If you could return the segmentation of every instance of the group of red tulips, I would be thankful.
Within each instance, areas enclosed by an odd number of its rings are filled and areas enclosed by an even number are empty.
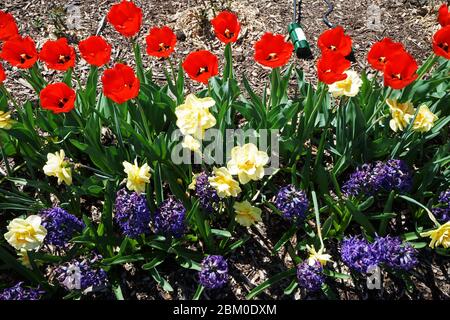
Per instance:
[[[29,36],[21,37],[14,18],[11,14],[0,11],[0,41],[2,42],[0,58],[21,69],[31,69],[39,59],[50,69],[65,72],[76,65],[76,50],[68,44],[67,39],[49,40],[44,44],[39,53],[33,40]],[[374,44],[368,55],[368,61],[374,69],[383,72],[385,85],[395,89],[402,89],[416,80],[418,65],[414,58],[406,51],[402,44],[394,42],[389,37]],[[326,31],[318,38],[318,46],[322,53],[317,63],[319,81],[329,84],[346,79],[345,71],[352,65],[348,58],[352,51],[352,41],[341,26]],[[104,94],[119,105],[138,96],[140,85],[140,81],[131,67],[117,62],[113,67],[104,71],[102,78]],[[275,35],[268,32],[254,45],[254,58],[261,65],[271,68],[281,67],[289,63],[293,50],[293,45],[282,35]],[[131,1],[124,0],[112,6],[107,15],[107,21],[122,35],[129,38],[135,37],[141,29],[143,17],[142,10]],[[192,80],[207,84],[210,78],[219,74],[219,62],[217,57],[208,50],[200,50],[191,53],[186,57],[182,65],[184,70]],[[41,106],[56,113],[67,112],[74,108],[76,92],[64,82],[47,85],[40,93]],[[167,26],[152,28],[146,38],[146,51],[148,55],[159,58],[170,59],[170,55],[174,52],[177,41],[175,33]],[[78,47],[81,57],[92,66],[101,67],[110,62],[112,47],[102,36],[92,36],[79,43]],[[240,30],[240,25],[236,15],[230,12],[224,11],[211,20],[217,38],[226,45],[237,41]],[[442,27],[433,37],[433,49],[436,55],[450,59],[450,14],[446,5],[442,5],[439,11],[439,22]],[[0,84],[6,79],[4,70],[0,64]]]

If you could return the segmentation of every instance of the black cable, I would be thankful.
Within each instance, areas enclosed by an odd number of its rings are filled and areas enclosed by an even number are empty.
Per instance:
[[[298,24],[301,24],[302,11],[301,10],[302,4],[302,0],[298,0],[299,4],[298,5],[298,15],[297,20]]]
[[[297,1],[295,0],[293,0],[293,22],[295,22],[297,14]]]
[[[333,28],[335,26],[328,20],[328,16],[333,12],[334,8],[333,4],[328,0],[324,0],[324,2],[328,5],[328,9],[326,13],[325,13],[323,17],[323,21],[329,28]]]
[[[301,17],[302,13],[301,12],[302,0],[293,0],[293,22],[298,22],[296,23],[301,24]],[[297,10],[298,8],[298,12]]]

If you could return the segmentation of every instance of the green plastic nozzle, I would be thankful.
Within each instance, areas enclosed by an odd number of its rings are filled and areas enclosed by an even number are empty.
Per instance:
[[[313,58],[311,50],[308,42],[307,42],[305,34],[301,26],[297,23],[291,23],[288,28],[289,35],[290,39],[294,46],[297,57],[301,59],[311,59]]]

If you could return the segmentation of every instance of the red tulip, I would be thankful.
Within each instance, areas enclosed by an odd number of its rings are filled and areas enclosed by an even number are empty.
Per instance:
[[[90,64],[95,66],[100,67],[108,63],[110,59],[112,49],[110,44],[103,38],[99,36],[91,36],[86,39],[80,42],[78,46],[82,57],[85,60]]]
[[[0,10],[0,41],[5,41],[12,40],[19,37],[19,32],[14,17],[9,13]]]
[[[202,83],[207,84],[210,78],[218,74],[218,59],[215,55],[210,52],[206,50],[201,50],[199,51],[193,52],[188,55],[183,63],[183,68],[188,75],[191,79]]]
[[[283,35],[275,35],[268,32],[262,36],[262,37],[259,41],[255,43],[254,48],[255,50],[254,59],[260,64],[267,67],[274,68],[283,66],[288,63],[294,49],[293,45],[289,42],[286,42]]]
[[[118,104],[121,104],[129,100],[137,97],[139,93],[140,85],[140,81],[136,76],[133,69],[125,64],[118,63],[111,69],[107,69],[104,73],[102,77],[103,89],[105,96]]]
[[[172,30],[168,26],[164,26],[161,28],[156,27],[151,29],[149,34],[146,38],[146,42],[147,46],[146,50],[149,55],[154,57],[165,58],[169,57],[174,50],[177,40],[176,36]]]
[[[436,55],[441,56],[447,59],[450,59],[450,25],[447,25],[436,32],[433,37],[433,49]]]
[[[438,12],[438,20],[441,26],[444,27],[448,25],[450,25],[450,14],[448,8],[449,7],[445,4],[442,4]]]
[[[394,89],[402,89],[416,80],[418,76],[416,72],[418,68],[417,62],[415,60],[409,53],[405,52],[400,52],[391,58],[385,66],[384,73],[384,85],[390,87]]]
[[[112,24],[116,31],[120,33],[126,37],[131,37],[135,35],[139,32],[142,22],[143,15],[142,10],[130,1],[123,0],[122,2],[113,5],[107,15],[108,22]]]
[[[326,31],[322,33],[319,37],[318,42],[318,46],[323,53],[330,51],[339,53],[346,58],[351,53],[352,49],[352,41],[350,36],[345,35],[344,30],[341,26],[339,26],[332,29]]]
[[[76,96],[76,92],[66,84],[62,82],[56,83],[47,85],[40,93],[40,102],[43,109],[51,110],[54,114],[65,113],[71,111],[74,107]]]
[[[400,52],[405,51],[403,45],[400,43],[393,42],[390,38],[384,38],[383,40],[378,42],[373,45],[368,54],[368,61],[375,70],[383,71],[386,64],[392,56],[396,55]]]
[[[0,84],[1,86],[6,79],[6,75],[4,70],[1,64],[0,65]]]
[[[329,51],[324,53],[317,63],[318,75],[319,81],[328,84],[332,84],[338,81],[344,80],[348,77],[344,72],[350,67],[351,63],[345,57],[338,53]]]
[[[66,38],[61,38],[57,40],[48,40],[43,46],[39,55],[40,60],[46,63],[47,67],[50,69],[61,71],[65,71],[70,68],[74,67],[75,63],[75,52],[74,48],[68,45]]]
[[[19,37],[12,40],[7,41],[3,44],[1,53],[0,54],[0,58],[19,68],[26,69],[30,68],[34,65],[38,58],[38,54],[35,45],[34,41],[29,37],[23,38]]]
[[[228,43],[236,42],[240,31],[240,25],[237,16],[233,13],[226,11],[222,11],[224,12],[219,13],[215,18],[211,20],[211,24],[213,25],[215,33],[218,39],[222,42],[227,44]]]

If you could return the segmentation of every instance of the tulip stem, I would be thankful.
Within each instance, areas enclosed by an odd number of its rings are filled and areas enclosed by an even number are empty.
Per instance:
[[[81,168],[89,170],[103,176],[107,177],[109,179],[113,179],[114,177],[106,173],[91,167],[80,163],[75,163],[77,164],[73,164],[74,168]]]
[[[418,76],[419,77],[415,80],[417,81],[421,80],[425,74],[429,71],[438,60],[439,58],[440,57],[433,53],[427,60],[419,71]]]
[[[12,175],[12,171],[8,161],[8,159],[5,152],[2,140],[0,138],[0,150],[2,155],[3,161],[4,161],[7,173],[7,177],[13,176]]]
[[[9,92],[3,84],[1,84],[0,87],[1,92],[8,98],[9,101],[10,99],[17,111],[18,109],[19,111],[19,106],[16,100],[15,99]]]
[[[171,57],[170,56],[166,59],[168,60],[172,75],[173,79],[173,82],[176,87],[177,83],[177,78],[174,67]]]
[[[140,102],[136,99],[139,111],[140,111],[141,116],[145,132],[149,141],[152,141],[152,137],[149,129],[149,125],[148,120],[146,116],[143,108]]]

